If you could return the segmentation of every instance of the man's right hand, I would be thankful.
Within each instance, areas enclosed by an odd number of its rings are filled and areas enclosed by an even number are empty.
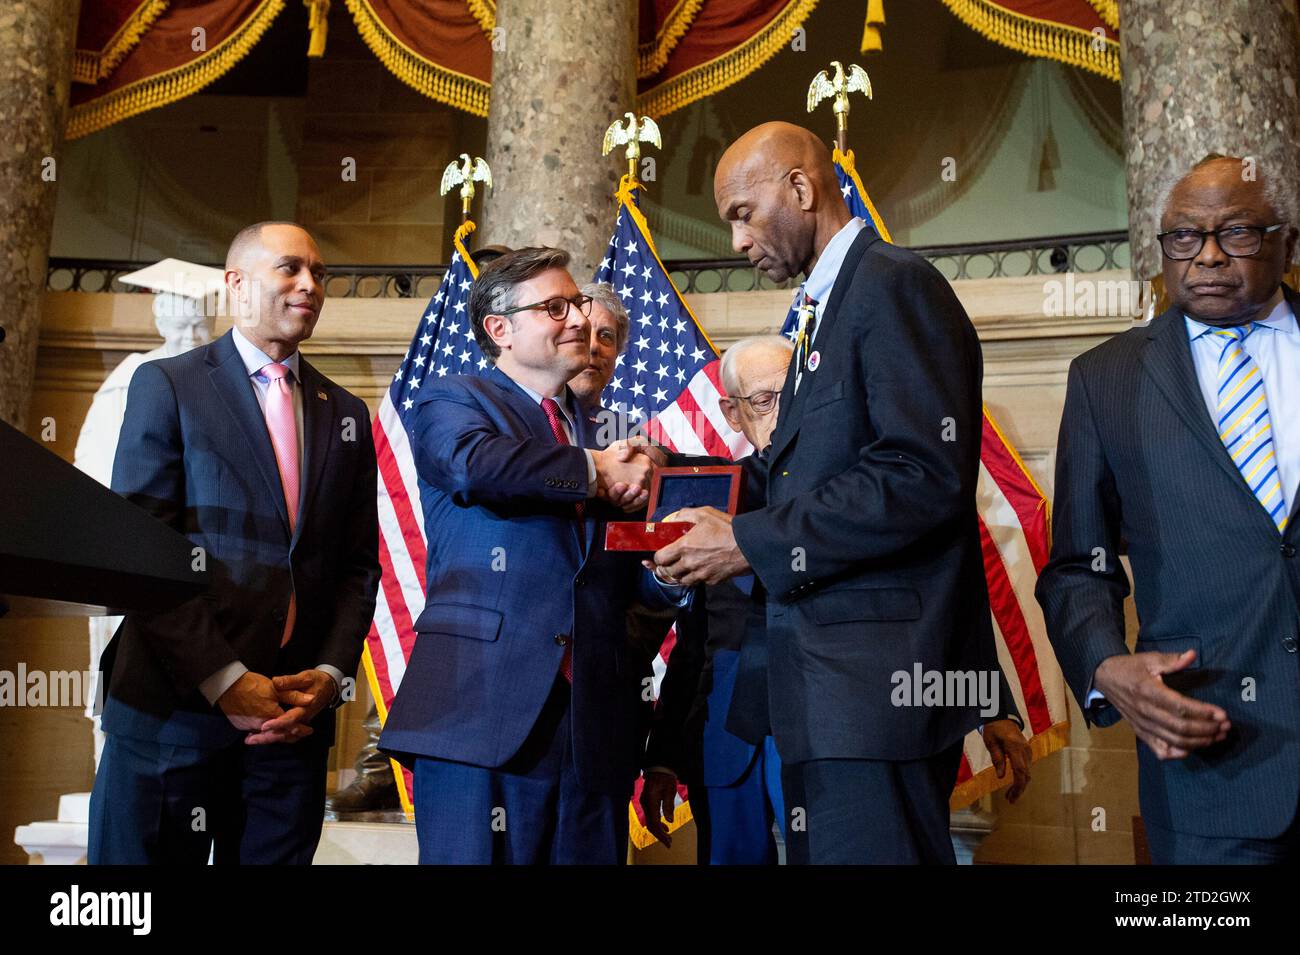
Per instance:
[[[283,714],[272,679],[248,670],[218,698],[217,703],[235,728],[244,731],[259,731],[266,721]]]
[[[649,489],[655,462],[642,450],[620,442],[605,449],[592,451],[597,473],[597,494],[627,512],[635,511],[645,507],[649,497]]]
[[[674,818],[677,789],[677,779],[674,774],[658,771],[647,771],[644,775],[643,787],[640,799],[640,803],[644,813],[646,829],[660,842],[670,849],[672,842],[668,829],[668,823]]]
[[[1136,734],[1161,760],[1185,758],[1191,751],[1224,740],[1231,726],[1225,711],[1217,706],[1201,702],[1177,692],[1164,684],[1163,675],[1186,669],[1197,658],[1194,649],[1181,654],[1150,652],[1114,655],[1104,660],[1095,671],[1094,686],[1131,724]]]

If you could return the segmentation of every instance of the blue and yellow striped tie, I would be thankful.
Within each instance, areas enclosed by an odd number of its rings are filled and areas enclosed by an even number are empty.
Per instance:
[[[1271,424],[1262,374],[1256,362],[1244,349],[1244,341],[1258,326],[1252,325],[1215,329],[1210,333],[1223,342],[1218,371],[1217,429],[1225,447],[1251,490],[1281,532],[1287,527],[1288,515],[1275,454]]]

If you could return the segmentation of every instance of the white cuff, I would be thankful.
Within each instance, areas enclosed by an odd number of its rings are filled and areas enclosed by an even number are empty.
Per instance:
[[[249,670],[241,661],[233,661],[204,680],[199,686],[199,691],[210,704],[215,706],[219,698]]]

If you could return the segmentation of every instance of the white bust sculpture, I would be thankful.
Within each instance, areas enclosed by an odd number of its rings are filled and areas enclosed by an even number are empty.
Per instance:
[[[128,390],[132,376],[140,365],[151,360],[178,355],[212,340],[215,316],[206,299],[189,297],[169,292],[159,292],[154,299],[155,326],[164,340],[162,345],[148,352],[130,354],[110,373],[95,395],[80,431],[74,455],[75,466],[106,486],[110,486],[115,453],[126,408]],[[89,617],[91,673],[97,673],[101,654],[122,621],[120,616]],[[99,763],[104,740],[98,717],[94,712],[95,696],[92,692],[85,715],[94,723],[94,752],[96,769]]]

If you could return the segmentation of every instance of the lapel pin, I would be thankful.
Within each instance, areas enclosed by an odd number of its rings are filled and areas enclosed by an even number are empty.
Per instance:
[[[322,390],[318,390],[316,395],[319,400],[328,400],[326,392]]]
[[[820,361],[820,355],[819,351],[813,351],[808,357],[807,366],[809,371],[816,371]]]

